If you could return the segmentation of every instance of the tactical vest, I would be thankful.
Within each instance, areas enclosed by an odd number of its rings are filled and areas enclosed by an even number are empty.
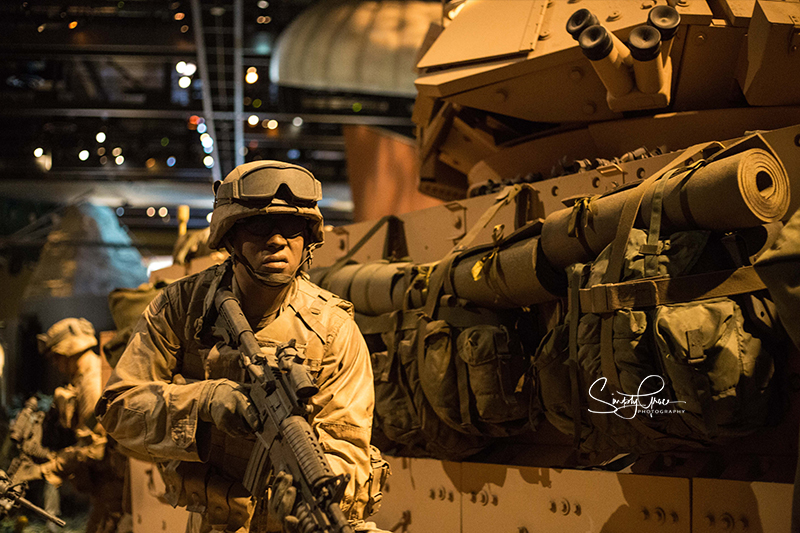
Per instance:
[[[298,276],[287,303],[276,319],[255,333],[257,341],[266,351],[273,350],[280,344],[296,338],[296,348],[305,358],[304,363],[315,378],[318,378],[325,357],[330,356],[329,347],[332,337],[351,315],[352,305]],[[192,336],[187,335],[180,372],[186,381],[223,378],[244,382],[243,371],[237,360],[225,361],[213,361],[214,346],[223,340],[216,330],[217,313],[213,303],[213,298],[230,264],[230,260],[197,275],[189,303],[185,331]],[[212,427],[210,464],[223,474],[234,479],[242,479],[251,452],[253,440],[234,438]]]
[[[239,528],[253,511],[244,488],[235,481],[243,479],[255,439],[233,438],[212,426],[210,460],[206,463],[180,463],[176,461],[159,468],[168,488],[167,499],[174,505],[186,505],[188,510],[200,513],[212,524],[236,524]],[[351,317],[351,305],[299,276],[286,304],[278,317],[265,327],[255,332],[259,344],[268,351],[289,340],[296,339],[298,352],[304,353],[305,362],[314,377],[318,379],[324,359],[331,355],[329,346],[342,324]],[[190,285],[190,295],[184,318],[182,353],[176,372],[181,375],[176,380],[230,379],[243,382],[243,372],[237,360],[223,361],[213,359],[218,352],[212,348],[223,340],[216,330],[217,313],[213,303],[214,296],[231,265],[230,260],[179,282]],[[260,531],[263,525],[259,520],[249,526],[251,531]],[[182,486],[189,501],[178,502]],[[199,502],[194,502],[191,494],[201,495]]]

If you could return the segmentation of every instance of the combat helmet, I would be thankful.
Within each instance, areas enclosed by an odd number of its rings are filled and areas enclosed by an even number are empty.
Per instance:
[[[277,279],[281,276],[264,275],[255,271],[243,258],[236,257],[225,238],[227,234],[238,220],[257,215],[287,214],[305,217],[308,222],[308,230],[303,260],[301,266],[310,261],[312,251],[324,242],[323,218],[317,204],[322,198],[321,184],[308,169],[289,163],[268,160],[252,162],[238,166],[222,180],[214,183],[215,202],[210,227],[208,246],[213,249],[226,248],[236,260],[241,261],[253,276],[268,285],[282,285],[289,279]]]
[[[53,353],[69,357],[81,354],[98,344],[92,324],[84,318],[67,318],[57,322],[48,329],[46,333],[37,335],[38,347],[40,353],[44,354]]]

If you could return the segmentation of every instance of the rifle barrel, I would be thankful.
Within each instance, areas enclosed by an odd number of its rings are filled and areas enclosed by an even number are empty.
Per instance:
[[[15,498],[18,503],[22,506],[32,511],[42,517],[52,522],[61,527],[65,527],[66,522],[56,516],[49,513],[48,512],[32,503],[22,496]]]

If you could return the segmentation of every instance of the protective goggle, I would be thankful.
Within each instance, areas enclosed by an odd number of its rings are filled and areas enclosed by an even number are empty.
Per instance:
[[[226,183],[221,183],[216,190],[215,205],[219,205],[229,203],[235,200],[248,202],[253,201],[267,203],[277,196],[281,197],[294,204],[312,206],[322,198],[321,184],[308,172],[298,168],[262,167],[249,172],[239,179]]]
[[[236,222],[236,225],[241,227],[248,233],[254,236],[262,237],[266,237],[270,236],[274,233],[278,233],[285,238],[293,238],[302,234],[307,225],[307,220],[302,217],[291,215],[257,215],[242,219]]]

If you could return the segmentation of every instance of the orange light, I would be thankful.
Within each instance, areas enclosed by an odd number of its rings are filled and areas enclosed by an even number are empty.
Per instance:
[[[176,14],[175,12],[174,19],[177,21],[183,20],[185,16],[185,14],[181,12],[177,12]]]
[[[69,23],[69,28],[71,29],[75,29],[77,27],[78,23],[77,21],[73,21]]]
[[[195,125],[198,124],[199,118],[197,115],[192,115],[191,117],[190,115],[189,121],[190,123]]]

